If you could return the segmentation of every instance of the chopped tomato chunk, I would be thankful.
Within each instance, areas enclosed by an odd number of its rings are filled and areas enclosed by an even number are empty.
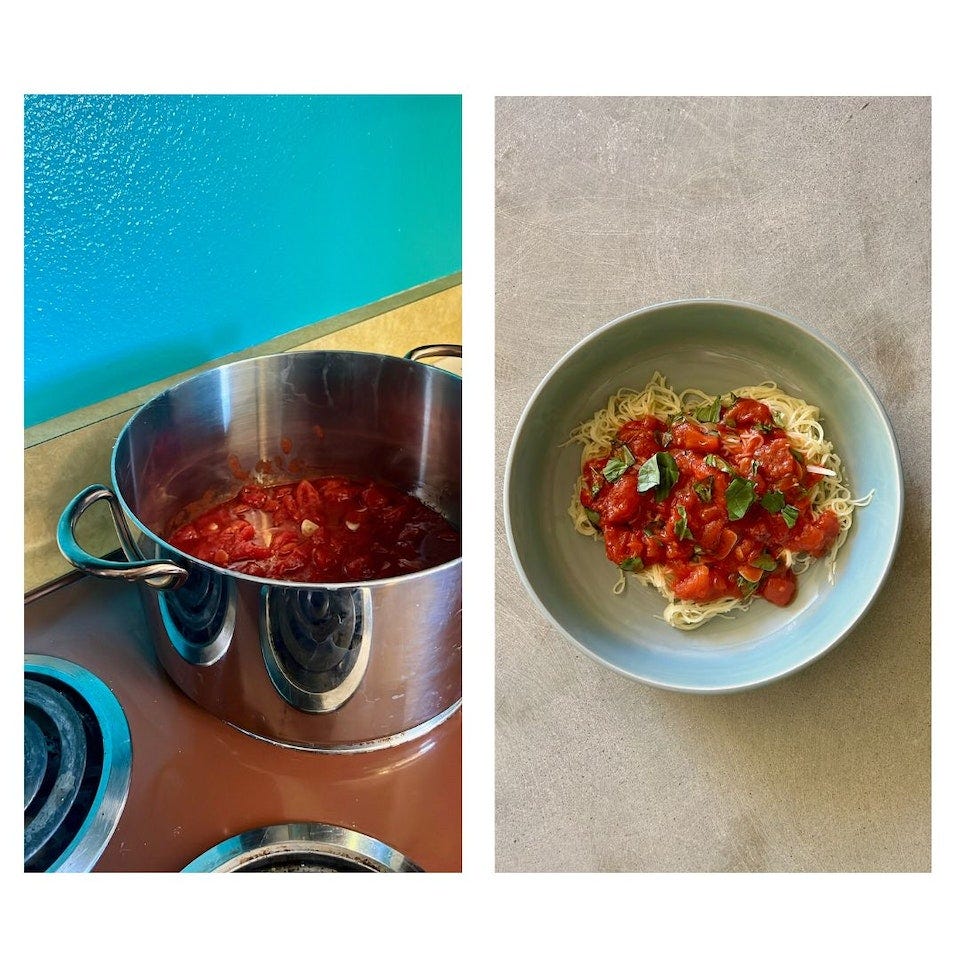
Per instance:
[[[789,440],[783,438],[774,440],[765,446],[757,458],[765,477],[771,481],[787,479],[799,480],[803,478],[804,469],[791,452]]]
[[[768,576],[760,590],[761,595],[767,600],[779,606],[787,606],[793,598],[796,590],[796,580],[794,574],[788,575]]]
[[[635,420],[629,421],[620,428],[617,434],[618,439],[627,444],[636,459],[642,463],[660,449],[660,443],[658,437],[666,428],[665,424],[657,418],[650,416],[645,416]]]
[[[818,557],[822,556],[832,545],[839,532],[839,522],[835,514],[830,511],[825,511],[819,517],[806,521],[790,541],[791,548]]]
[[[769,407],[762,402],[747,398],[739,398],[725,414],[724,420],[733,424],[739,429],[749,428],[760,425],[773,427],[773,418]]]
[[[705,564],[697,564],[689,567],[685,573],[679,574],[673,585],[674,592],[680,599],[698,602],[707,602],[724,596],[727,591],[727,584]]]
[[[721,448],[721,441],[719,435],[708,433],[686,422],[682,422],[675,425],[672,430],[673,436],[673,442],[677,447],[701,453],[718,453]]]
[[[637,489],[636,476],[625,476],[609,487],[599,502],[598,511],[601,515],[602,522],[611,524],[622,523],[634,518],[640,508],[641,496]]]

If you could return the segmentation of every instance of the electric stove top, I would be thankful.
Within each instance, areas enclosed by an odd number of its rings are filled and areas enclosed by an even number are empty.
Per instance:
[[[461,719],[459,711],[423,737],[399,746],[355,754],[327,754],[283,746],[253,738],[204,711],[172,684],[155,658],[136,587],[71,575],[25,597],[25,745],[25,871],[405,872],[461,870]]]

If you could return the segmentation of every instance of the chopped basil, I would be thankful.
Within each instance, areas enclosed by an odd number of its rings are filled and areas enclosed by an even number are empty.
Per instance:
[[[640,467],[638,471],[638,475],[637,488],[639,492],[644,492],[658,486],[660,479],[660,468],[658,459],[658,455],[653,455],[644,462]]]
[[[731,481],[726,490],[725,494],[728,516],[730,520],[740,519],[745,515],[755,498],[754,484],[738,476]]]
[[[705,456],[704,460],[707,465],[726,473],[732,476],[736,476],[736,473],[732,466],[720,457],[712,453]]]
[[[785,505],[780,512],[789,529],[794,526],[799,515],[799,510],[795,507],[791,505]]]
[[[791,447],[789,447],[789,452],[798,463],[802,466],[806,467],[806,462],[804,456],[798,451]]]
[[[601,483],[598,481],[591,486],[591,497],[595,498],[600,491],[602,487]]]
[[[630,557],[621,562],[618,567],[627,572],[631,572],[643,569],[643,563],[641,558],[637,557]]]
[[[759,473],[760,463],[755,458],[751,462],[751,475],[755,476]]]
[[[721,405],[719,395],[711,403],[700,406],[695,409],[693,415],[697,421],[708,423],[714,423],[718,421],[720,413]]]
[[[670,491],[679,478],[679,470],[676,462],[674,458],[670,453],[665,452],[661,452],[656,455],[660,463],[661,480],[654,499],[659,502],[665,499],[669,495]]]
[[[651,457],[640,466],[638,473],[637,490],[642,493],[655,488],[655,502],[661,502],[666,498],[679,477],[679,470],[674,458],[669,452],[661,451]]]
[[[770,423],[761,422],[756,424],[756,428],[760,433],[764,434],[768,434],[774,429],[774,425]]]
[[[793,527],[799,515],[798,509],[792,505],[786,504],[784,495],[781,491],[771,490],[764,494],[760,501],[761,506],[770,514],[775,514],[780,513],[789,528]]]
[[[651,537],[658,535],[662,529],[663,525],[663,521],[659,520],[654,520],[647,523],[643,528],[644,535]]]
[[[759,584],[759,580],[756,582],[752,582],[743,577],[742,575],[738,574],[737,578],[737,582],[745,599],[751,596],[757,588]]]
[[[772,411],[773,422],[777,427],[782,428],[784,427],[784,423],[783,418],[781,413],[777,411]]]
[[[713,483],[714,477],[711,475],[705,479],[694,483],[693,490],[701,501],[706,503],[712,501],[713,491]]]
[[[691,531],[689,531],[687,514],[684,506],[678,504],[677,509],[680,519],[675,522],[674,528],[676,536],[679,540],[690,539],[694,539]]]
[[[599,530],[600,514],[590,509],[586,509],[585,512],[588,519],[595,528],[596,526]]]
[[[628,445],[621,446],[621,457],[611,457],[603,469],[603,475],[611,483],[619,479],[627,470],[632,465],[636,462]]]
[[[774,571],[777,567],[777,561],[765,553],[750,561],[750,565],[766,571]]]
[[[784,508],[785,502],[784,493],[775,489],[764,494],[760,501],[761,506],[768,512],[772,514],[776,514]]]

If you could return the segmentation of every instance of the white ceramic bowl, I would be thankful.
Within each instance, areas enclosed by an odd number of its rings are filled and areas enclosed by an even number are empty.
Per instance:
[[[902,519],[903,484],[897,444],[885,413],[866,380],[840,352],[804,326],[762,307],[724,300],[688,300],[655,305],[615,320],[585,339],[558,362],[537,389],[523,413],[508,456],[504,493],[507,536],[522,581],[548,619],[582,651],[622,674],[659,687],[698,693],[728,692],[762,685],[797,671],[831,649],[855,626],[876,596],[893,562]],[[852,529],[839,555],[835,583],[828,583],[825,564],[816,563],[800,577],[796,599],[786,609],[758,600],[749,610],[715,619],[693,631],[679,631],[662,620],[664,601],[654,589],[631,580],[621,596],[611,593],[618,572],[605,557],[603,544],[576,533],[566,511],[579,469],[580,445],[562,446],[572,428],[593,414],[619,387],[642,387],[658,369],[676,391],[693,386],[713,394],[772,378],[784,390],[819,406],[826,436],[834,442],[854,497],[874,491],[872,503],[856,512]]]

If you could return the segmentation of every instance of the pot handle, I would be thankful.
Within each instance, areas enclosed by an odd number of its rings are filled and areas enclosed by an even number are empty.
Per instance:
[[[409,351],[404,355],[404,359],[419,361],[425,359],[441,357],[453,357],[462,358],[462,346],[455,344],[430,344],[416,347]]]
[[[74,567],[86,573],[105,578],[142,582],[158,590],[178,587],[188,578],[188,571],[174,562],[167,560],[148,561],[143,558],[134,541],[114,492],[102,484],[94,484],[81,491],[68,504],[60,518],[57,531],[57,543],[61,553]],[[107,499],[117,534],[128,561],[112,561],[96,557],[83,550],[77,542],[75,528],[80,518],[91,505],[101,499]]]

